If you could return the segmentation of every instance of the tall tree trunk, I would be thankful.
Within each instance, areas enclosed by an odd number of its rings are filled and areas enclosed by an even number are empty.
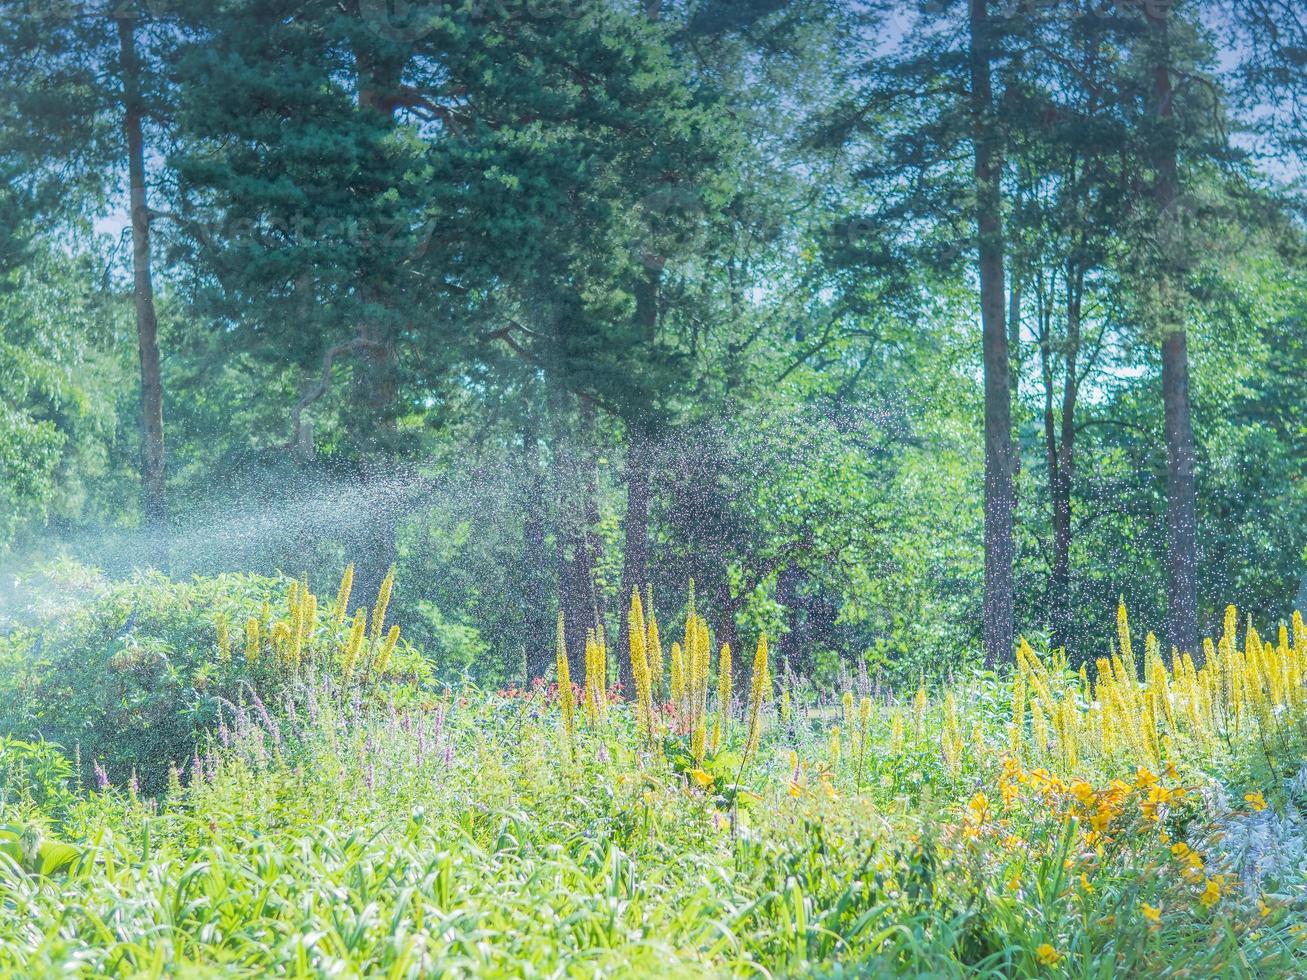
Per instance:
[[[1174,329],[1163,340],[1162,380],[1168,462],[1168,599],[1167,626],[1169,643],[1181,651],[1201,656],[1197,606],[1196,505],[1195,448],[1191,423],[1186,332]]]
[[[1164,428],[1168,462],[1167,501],[1168,578],[1167,643],[1183,652],[1201,656],[1198,625],[1197,584],[1195,446],[1191,420],[1186,333],[1182,322],[1163,323],[1162,354],[1162,390],[1164,410]],[[1159,222],[1174,221],[1178,186],[1178,155],[1173,117],[1173,101],[1167,11],[1148,14],[1154,48],[1154,99],[1160,134],[1157,142],[1155,202]],[[1158,279],[1159,298],[1155,309],[1164,310],[1172,304],[1168,270],[1164,269]]]
[[[1020,428],[1019,411],[1019,385],[1022,368],[1021,343],[1022,283],[1019,268],[1012,268],[1008,299],[1007,327],[1008,333],[1010,408],[1012,423],[1017,431],[1012,440],[1012,464],[1014,476],[1020,474],[1022,466],[1021,445],[1019,435]],[[1015,267],[1016,262],[1010,264]]]
[[[627,654],[629,607],[633,590],[643,590],[649,579],[648,546],[651,467],[653,451],[652,437],[643,418],[627,419],[627,455],[626,468],[627,502],[624,526],[624,553],[621,600],[621,631],[617,638],[619,677],[624,695],[629,696],[634,692],[633,674]],[[644,344],[654,345],[657,336],[659,287],[664,266],[664,257],[647,252],[644,257],[645,278],[636,288],[636,317]]]
[[[651,449],[646,435],[637,429],[630,434],[626,465],[627,500],[624,527],[624,552],[621,599],[622,603],[621,633],[617,640],[619,675],[625,695],[633,692],[633,678],[629,658],[626,654],[629,622],[629,606],[633,590],[639,590],[642,596],[648,580],[648,528],[649,522]]]
[[[1067,325],[1064,358],[1065,373],[1061,401],[1060,426],[1056,426],[1052,406],[1052,373],[1046,362],[1045,374],[1046,380],[1045,425],[1049,466],[1049,485],[1052,508],[1053,556],[1050,580],[1050,598],[1053,646],[1066,648],[1070,640],[1072,617],[1070,586],[1070,550],[1072,542],[1072,493],[1075,465],[1075,415],[1078,396],[1078,357],[1080,345],[1082,272],[1068,275]]]
[[[595,531],[598,521],[597,482],[597,464],[591,447],[594,439],[594,413],[592,407],[583,402],[576,415],[577,423],[574,434],[568,432],[570,397],[565,393],[556,391],[551,401],[554,450],[554,484],[557,508],[556,545],[556,562],[560,607],[564,617],[570,673],[577,683],[581,683],[584,673],[584,645],[587,632],[598,628],[602,613],[600,597],[594,582],[594,569],[600,555]]]
[[[547,595],[548,561],[545,538],[546,514],[545,500],[546,488],[539,457],[539,442],[534,415],[529,406],[523,429],[523,484],[525,517],[523,527],[524,570],[525,574],[523,628],[523,644],[528,681],[545,677],[554,665],[554,630]]]
[[[124,105],[123,127],[128,150],[133,268],[133,288],[142,389],[142,496],[144,523],[154,562],[162,568],[168,567],[167,537],[166,462],[163,415],[163,393],[150,255],[150,214],[147,200],[140,67],[135,46],[133,22],[129,16],[117,19]]]
[[[984,533],[985,553],[983,628],[986,663],[992,666],[1012,660],[1014,633],[1014,520],[1015,498],[1009,379],[1010,368],[1005,318],[1004,247],[1000,189],[1001,153],[994,112],[991,75],[992,26],[988,20],[987,0],[970,0],[971,103],[974,149],[974,179],[976,198],[984,379],[985,453]]]

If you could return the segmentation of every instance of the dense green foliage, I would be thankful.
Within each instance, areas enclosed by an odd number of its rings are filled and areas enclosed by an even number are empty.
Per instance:
[[[258,614],[274,583],[256,576],[226,575],[185,584],[172,584],[156,572],[116,584],[77,567],[57,569],[35,582],[31,598],[39,615],[0,640],[0,691],[4,700],[5,730],[84,750],[119,782],[136,772],[148,789],[165,784],[169,764],[184,761],[195,747],[197,736],[215,726],[222,701],[245,701],[250,695],[240,684],[250,677],[242,656],[219,658],[215,624],[224,618],[237,625]],[[263,696],[274,697],[278,689],[264,687]]]
[[[179,575],[249,569],[298,577],[355,561],[369,590],[395,562],[404,586],[395,598],[440,673],[492,682],[541,674],[553,610],[620,632],[625,590],[647,578],[662,592],[696,574],[726,636],[765,625],[791,647],[795,669],[830,677],[863,664],[905,678],[940,669],[945,640],[977,654],[983,581],[981,393],[964,4],[935,2],[891,10],[835,2],[458,4],[394,8],[373,3],[168,3],[16,7],[3,18],[0,161],[11,174],[0,303],[0,540],[16,575],[62,551],[118,574],[165,561]],[[1002,139],[1017,491],[1017,628],[1091,658],[1118,595],[1155,619],[1166,609],[1166,473],[1157,324],[1187,330],[1196,457],[1201,626],[1210,633],[1231,598],[1258,616],[1284,616],[1304,582],[1303,322],[1307,301],[1290,108],[1304,88],[1290,49],[1302,21],[1269,0],[1168,5],[1169,60],[1177,80],[1173,132],[1153,123],[1147,10],[1098,11],[1072,1],[1004,9],[993,73]],[[139,404],[124,116],[129,91],[140,113],[166,432],[169,523],[138,537]],[[1180,154],[1179,201],[1158,216],[1148,206],[1162,139]],[[1239,64],[1221,58],[1220,22],[1241,37]],[[119,24],[130,26],[136,63],[124,59]],[[1255,152],[1237,133],[1258,126]]]
[[[708,699],[723,733],[696,764],[675,705],[658,682],[656,740],[619,697],[568,724],[554,686],[491,692],[376,679],[343,689],[333,676],[283,669],[282,696],[264,713],[247,701],[176,760],[158,796],[144,795],[134,778],[110,778],[93,760],[125,743],[110,736],[72,762],[52,745],[0,736],[0,969],[20,975],[323,974],[520,976],[524,973],[686,976],[737,972],[817,976],[893,972],[938,976],[1291,975],[1303,965],[1304,845],[1293,829],[1307,801],[1301,770],[1303,702],[1296,692],[1257,735],[1213,741],[1164,739],[1165,765],[1152,772],[1135,754],[1136,733],[1122,728],[1111,751],[1088,744],[1074,764],[1049,740],[1039,709],[1011,735],[1014,691],[1077,690],[1080,677],[1026,662],[1016,678],[960,674],[948,690],[902,698],[845,688],[843,707],[787,684],[726,709]],[[166,589],[157,578],[110,588],[72,620],[87,638],[97,615],[113,633],[127,597],[153,600],[174,619],[141,619],[140,632],[173,637],[175,660],[221,677],[223,653],[206,637],[182,635],[201,613],[247,606],[258,595],[257,580],[234,577]],[[106,674],[90,668],[76,676],[75,698],[93,715]],[[1273,654],[1299,670],[1307,658],[1307,629],[1297,622],[1295,640]],[[1189,712],[1179,671],[1172,704]],[[749,744],[756,704],[762,724],[757,749]],[[25,725],[5,700],[4,728]]]
[[[1307,927],[1307,627],[1291,610],[1307,604],[1307,128],[1307,11],[1298,0],[433,0],[88,0],[70,3],[0,0],[0,969],[4,975],[1255,976],[1302,973]],[[1132,642],[1126,609],[1159,632]],[[347,568],[337,599],[314,592]]]

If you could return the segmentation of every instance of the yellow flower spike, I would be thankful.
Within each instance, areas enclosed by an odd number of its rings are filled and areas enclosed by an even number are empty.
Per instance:
[[[400,635],[400,628],[398,624],[394,624],[390,628],[384,640],[376,661],[376,672],[380,675],[384,674],[389,666],[390,660]]]
[[[395,567],[391,566],[381,584],[373,611],[371,641],[375,644],[380,638],[389,604],[391,599],[395,577]]]
[[[832,726],[830,733],[830,757],[832,766],[838,766],[841,758],[841,731],[839,726]]]
[[[663,698],[664,661],[658,624],[652,607],[652,589],[648,590],[649,599],[647,605],[648,620],[646,644],[646,652],[649,664],[651,699],[656,703],[660,703]]]
[[[1049,735],[1040,700],[1036,699],[1031,702],[1032,732],[1034,759],[1041,759],[1046,751],[1049,743]]]
[[[696,643],[696,653],[697,657],[695,675],[696,705],[696,716],[700,722],[706,725],[706,716],[709,682],[711,650],[709,631],[706,621],[701,618],[698,621],[698,629]]]
[[[745,754],[746,758],[757,751],[761,735],[761,715],[763,703],[770,694],[771,687],[768,660],[768,647],[766,634],[761,634],[758,643],[752,667],[750,698],[748,709],[749,718],[748,735]]]
[[[359,608],[355,614],[349,639],[345,648],[342,661],[342,677],[348,681],[358,660],[366,631],[367,621],[367,614],[365,609]]]
[[[606,715],[606,659],[603,647],[595,632],[591,630],[587,634],[585,650],[586,675],[585,682],[585,699],[587,715],[592,722],[602,720]]]
[[[302,650],[305,602],[301,600],[296,602],[291,612],[291,621],[289,625],[289,639],[287,659],[291,666],[297,666],[300,660],[300,655]]]
[[[680,643],[673,641],[670,653],[670,695],[673,706],[679,713],[683,702],[685,693],[684,684],[684,673],[682,649]]]
[[[338,590],[332,613],[332,626],[334,632],[340,629],[348,612],[348,604],[352,590],[355,564],[349,563],[345,569]]]
[[[653,708],[651,690],[651,678],[646,649],[647,631],[643,613],[643,607],[638,590],[633,589],[628,618],[628,651],[635,691],[637,724],[650,740],[653,736]]]
[[[261,642],[261,635],[260,623],[257,617],[252,616],[246,622],[246,636],[245,657],[247,664],[253,664],[258,661]]]
[[[574,734],[575,722],[574,718],[575,702],[570,676],[570,670],[565,639],[564,613],[560,610],[557,621],[556,632],[556,668],[560,708],[563,725],[566,752],[570,753]]]
[[[315,594],[309,593],[305,602],[302,620],[302,636],[304,645],[311,645],[315,637],[318,625],[317,620],[317,598]]]
[[[1127,666],[1133,675],[1134,660],[1127,609],[1123,597],[1119,601],[1117,615],[1117,622],[1119,653],[1123,664]]]
[[[606,718],[608,701],[608,686],[607,647],[605,627],[602,621],[597,626],[595,639],[597,668],[596,673],[597,690],[599,697],[599,710],[602,717]]]

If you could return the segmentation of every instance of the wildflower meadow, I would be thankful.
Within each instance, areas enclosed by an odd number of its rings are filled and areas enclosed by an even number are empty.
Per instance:
[[[1296,973],[1307,959],[1307,853],[1297,809],[1306,803],[1307,629],[1300,615],[1263,636],[1230,607],[1222,635],[1199,656],[1168,656],[1151,634],[1137,635],[1124,607],[1097,663],[1076,669],[1023,643],[1014,670],[953,675],[894,690],[861,673],[826,691],[795,678],[764,634],[742,652],[715,641],[694,594],[662,604],[649,592],[632,594],[625,637],[587,636],[582,664],[569,664],[563,617],[557,623],[555,671],[546,682],[495,690],[435,683],[397,624],[384,629],[393,577],[368,604],[356,604],[349,568],[335,596],[320,601],[307,584],[235,577],[177,586],[157,578],[100,589],[72,625],[34,652],[35,630],[5,640],[6,724],[26,715],[65,733],[62,742],[0,741],[0,968],[6,975],[583,976],[819,975],[1044,976],[1259,976]],[[139,647],[78,668],[91,686],[115,688],[108,701],[69,686],[66,660],[142,592],[190,615],[187,648],[151,643],[166,620],[141,625]],[[165,760],[150,737],[158,707],[180,718]],[[148,703],[175,672],[195,697],[160,706]],[[141,730],[100,716],[135,701]],[[634,690],[615,680],[625,660]]]
[[[1307,0],[0,0],[0,979],[124,977],[850,980],[854,978],[1307,978],[1307,624],[1307,419]]]

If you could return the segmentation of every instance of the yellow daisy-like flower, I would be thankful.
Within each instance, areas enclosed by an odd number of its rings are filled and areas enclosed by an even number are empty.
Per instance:
[[[1035,951],[1036,957],[1040,963],[1045,966],[1055,966],[1062,960],[1063,956],[1057,949],[1050,944],[1044,943],[1037,947]]]
[[[1215,879],[1207,878],[1204,888],[1199,897],[1201,902],[1205,907],[1210,909],[1219,902],[1221,895],[1220,887],[1218,883]]]
[[[715,777],[701,769],[693,769],[689,774],[694,783],[701,787],[705,788],[710,786],[715,782]]]
[[[1266,808],[1267,804],[1262,792],[1258,791],[1245,794],[1244,799],[1249,805],[1254,812],[1260,812]]]
[[[1146,903],[1141,903],[1140,908],[1141,913],[1146,920],[1154,925],[1160,925],[1161,919],[1161,908]]]

